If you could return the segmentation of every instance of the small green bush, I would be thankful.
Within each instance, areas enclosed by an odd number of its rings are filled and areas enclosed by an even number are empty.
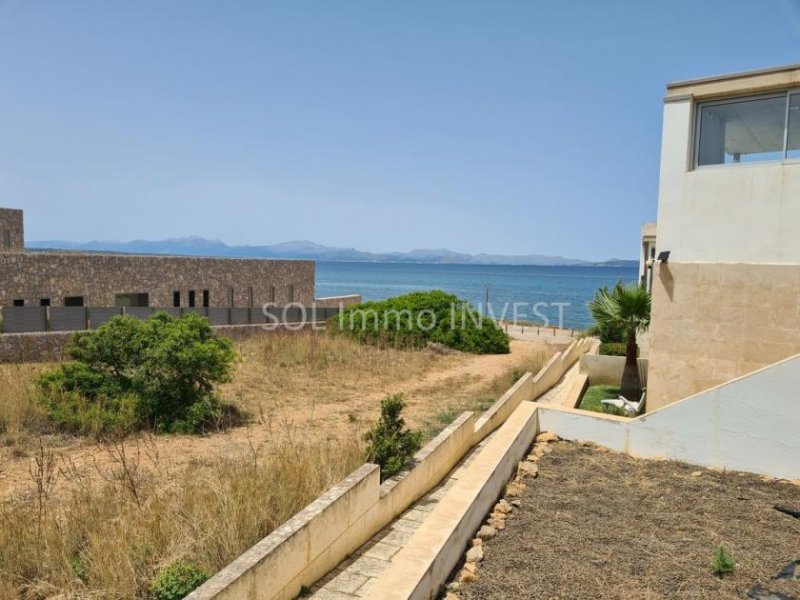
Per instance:
[[[180,600],[186,596],[209,579],[209,575],[204,571],[190,564],[182,562],[178,562],[160,570],[149,589],[151,595],[157,600]]]
[[[405,403],[401,394],[396,394],[384,398],[381,403],[381,415],[375,426],[365,434],[364,438],[369,444],[365,452],[366,460],[379,465],[381,469],[381,482],[402,471],[414,454],[421,446],[421,433],[411,431],[405,428],[405,422],[401,415]]]
[[[607,323],[595,323],[588,329],[588,333],[593,336],[599,338],[602,343],[624,343],[626,340],[626,334],[624,329],[617,324]]]
[[[614,356],[626,356],[627,343],[601,343],[599,347],[599,354],[603,355]],[[638,346],[637,349],[637,357],[639,353]]]
[[[465,301],[443,291],[413,292],[413,293],[384,300],[368,302],[348,307],[332,320],[330,331],[347,335],[366,343],[404,348],[421,348],[430,343],[439,343],[454,349],[475,354],[502,354],[510,352],[509,339],[493,320],[483,317]]]
[[[207,320],[196,315],[187,315],[179,319],[164,313],[158,313],[143,322],[128,316],[116,317],[96,330],[75,334],[66,352],[73,360],[39,377],[43,405],[54,422],[71,431],[95,434],[122,433],[141,428],[187,433],[218,421],[223,408],[214,391],[215,385],[229,380],[234,354],[229,340],[215,337]]]
[[[726,549],[722,543],[715,550],[711,566],[713,573],[721,577],[726,574],[732,573],[736,567],[736,563],[734,558]]]

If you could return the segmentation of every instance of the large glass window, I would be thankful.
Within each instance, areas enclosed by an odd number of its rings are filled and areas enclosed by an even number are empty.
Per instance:
[[[790,94],[788,116],[787,154],[787,158],[800,158],[800,93]]]
[[[697,165],[702,166],[766,160],[781,160],[785,155],[784,144],[785,138],[787,93],[778,96],[717,102],[700,105],[699,114],[700,133],[697,153]]]

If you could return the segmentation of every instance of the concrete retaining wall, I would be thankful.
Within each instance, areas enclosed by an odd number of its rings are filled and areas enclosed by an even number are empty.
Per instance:
[[[296,597],[304,585],[309,586],[333,569],[350,554],[366,542],[413,503],[434,487],[455,465],[471,446],[475,428],[475,414],[465,412],[415,455],[413,466],[407,471],[381,484],[378,465],[366,464],[324,494],[286,523],[247,551],[206,583],[188,596],[187,600],[262,598],[288,600]]]
[[[522,377],[478,419],[474,443],[478,443],[505,421],[523,401],[536,399],[543,394],[559,381],[570,367],[585,353],[596,349],[596,341],[591,338],[585,338],[573,342],[563,351],[554,355],[535,376],[528,372]]]
[[[379,485],[379,466],[366,463],[340,483],[329,490],[283,525],[255,545],[186,598],[194,600],[217,598],[278,598],[290,600],[298,595],[304,576],[311,578],[321,577],[353,549],[348,544],[350,529],[361,530],[361,516],[378,501]]]
[[[625,365],[625,357],[619,356],[612,356],[593,354],[586,354],[580,358],[580,373],[588,375],[590,385],[606,384],[609,385],[619,385]],[[638,363],[639,372],[644,388],[647,384],[648,359],[639,358]]]
[[[488,459],[484,483],[472,480],[469,518],[452,533],[460,540],[472,534],[508,479],[537,432],[532,404],[522,412],[527,416],[516,416],[516,410],[526,401],[533,400],[559,381],[568,368],[584,353],[593,347],[593,339],[576,340],[549,361],[536,376],[526,372],[479,420],[473,412],[465,412],[415,455],[412,468],[380,485],[375,465],[366,465],[323,495],[280,528],[265,538],[187,597],[187,600],[231,600],[242,598],[290,599],[296,597],[303,586],[311,586],[438,484],[475,445],[506,422],[513,413],[514,421],[498,439],[512,439],[507,449],[502,441],[493,440],[486,446],[495,448]],[[436,563],[436,576],[449,573],[448,558]]]
[[[406,545],[395,556],[389,568],[370,588],[370,597],[383,600],[428,600],[435,597],[439,588],[462,557],[463,552],[515,471],[519,460],[524,456],[537,434],[536,405],[527,401],[518,407],[471,463],[468,471],[447,494],[446,499],[440,502]]]
[[[800,413],[798,409],[797,392],[800,387],[800,354],[793,357],[634,419],[629,419],[603,414],[541,406],[540,423],[543,430],[554,431],[566,439],[590,441],[612,449],[642,458],[662,457],[707,467],[739,470],[788,479],[800,479]]]

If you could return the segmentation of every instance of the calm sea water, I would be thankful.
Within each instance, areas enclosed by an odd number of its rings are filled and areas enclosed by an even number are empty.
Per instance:
[[[543,317],[556,326],[559,320],[559,312],[563,309],[563,326],[569,328],[586,328],[592,323],[586,305],[600,286],[612,285],[621,280],[624,284],[637,280],[636,268],[471,265],[318,262],[316,269],[317,297],[353,294],[361,294],[364,300],[382,299],[420,290],[441,289],[465,299],[476,307],[482,307],[485,302],[485,286],[489,284],[489,303],[495,318],[501,318],[504,309],[506,319],[513,319],[513,303],[517,303],[517,319],[543,322]],[[561,310],[556,303],[563,304]]]

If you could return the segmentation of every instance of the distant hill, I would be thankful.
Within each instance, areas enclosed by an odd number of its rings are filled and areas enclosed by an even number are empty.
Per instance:
[[[250,258],[306,259],[335,262],[374,262],[452,264],[532,265],[543,266],[586,266],[637,267],[639,262],[633,260],[611,259],[599,262],[536,254],[524,255],[465,254],[443,249],[419,249],[408,252],[375,253],[360,251],[354,248],[340,248],[323,246],[309,241],[294,241],[262,246],[232,246],[219,241],[194,236],[156,241],[137,240],[125,242],[111,241],[71,242],[58,240],[52,241],[33,241],[26,243],[30,250],[64,250],[80,252],[108,252],[134,254],[156,254]]]

